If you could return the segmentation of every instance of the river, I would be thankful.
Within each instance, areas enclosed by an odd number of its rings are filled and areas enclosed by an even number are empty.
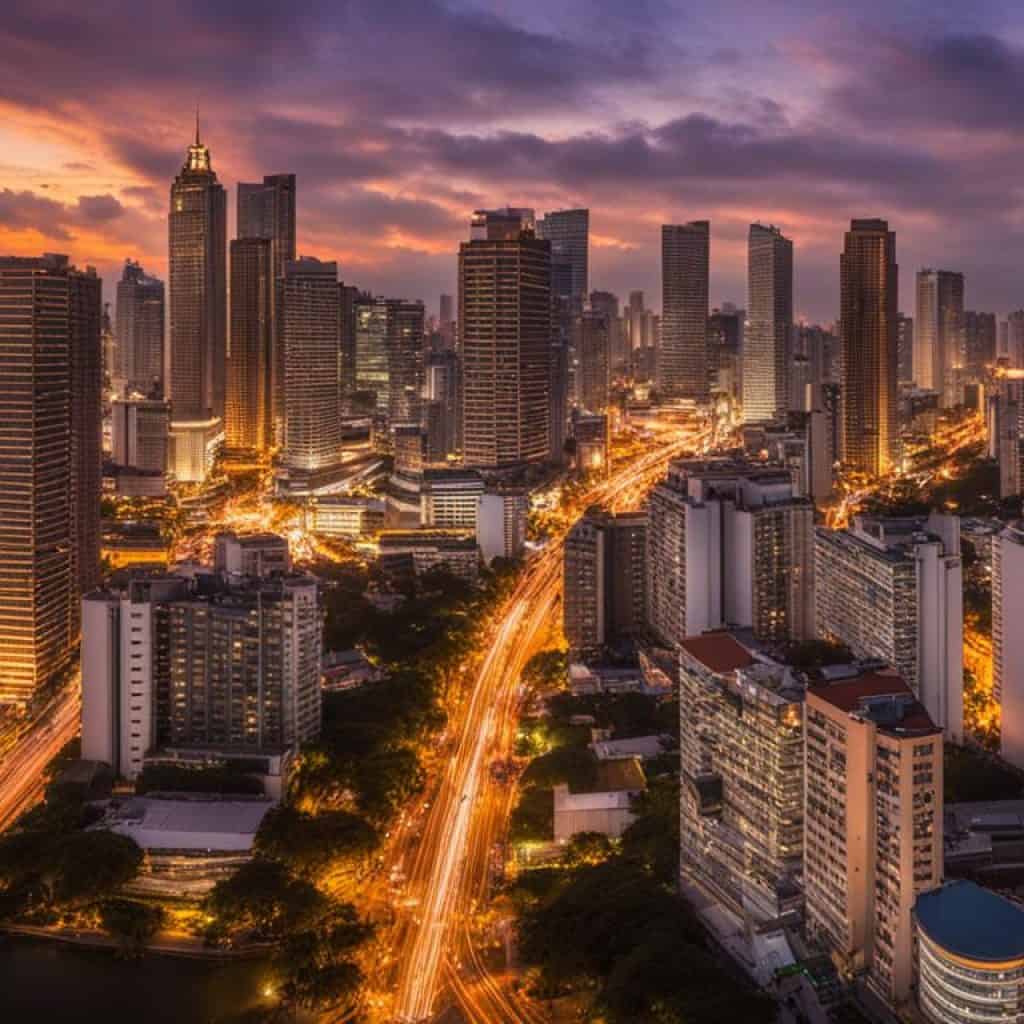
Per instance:
[[[238,1024],[259,1021],[271,1004],[263,993],[270,975],[265,961],[253,959],[214,961],[149,955],[140,960],[121,960],[110,951],[81,948],[42,940],[0,936],[0,1021],[37,1021],[41,1024],[66,1024],[101,1021],[111,1024],[134,1021],[150,1024]]]

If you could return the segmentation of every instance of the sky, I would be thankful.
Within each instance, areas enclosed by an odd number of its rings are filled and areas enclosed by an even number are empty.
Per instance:
[[[896,232],[902,309],[913,312],[913,273],[923,265],[965,272],[967,307],[1003,313],[1024,305],[1024,10],[1004,0],[860,0],[856,4],[809,0],[248,0],[178,0],[164,3],[109,0],[4,0],[0,32],[0,253],[64,252],[102,272],[109,297],[126,256],[165,275],[167,191],[190,142],[197,102],[214,167],[228,191],[232,231],[236,182],[289,171],[298,175],[298,247],[301,253],[338,261],[343,280],[384,295],[423,299],[431,312],[441,291],[455,293],[456,252],[473,208],[503,205],[591,209],[591,286],[625,294],[642,287],[654,309],[660,307],[659,224],[701,219],[712,221],[712,303],[745,301],[746,232],[750,221],[778,224],[795,242],[797,316],[826,323],[836,318],[841,237],[852,217],[885,217]]]

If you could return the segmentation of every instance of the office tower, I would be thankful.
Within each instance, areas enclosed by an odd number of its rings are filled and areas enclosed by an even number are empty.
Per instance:
[[[919,896],[914,906],[915,940],[915,977],[918,1005],[929,1024],[961,1024],[965,1021],[1019,1020],[1024,1002],[1024,907],[1018,902],[962,878]]]
[[[127,398],[114,400],[111,404],[112,458],[115,465],[162,474],[166,471],[170,414],[169,403],[156,399]]]
[[[235,456],[254,457],[266,452],[274,443],[274,412],[272,361],[274,356],[273,325],[275,283],[271,240],[259,238],[240,238],[231,241],[230,349],[227,365],[225,424],[225,443],[227,450]]]
[[[363,392],[374,392],[377,411],[392,424],[418,422],[424,377],[423,348],[424,326],[424,308],[422,303],[378,297],[357,300],[355,307],[355,390]]]
[[[439,304],[439,323],[438,327],[441,337],[443,348],[447,350],[454,349],[456,342],[456,327],[454,298],[448,294],[441,294]]]
[[[390,390],[388,373],[387,326],[388,319],[386,301],[381,299],[368,298],[357,300],[355,306],[354,391],[373,395],[375,408],[383,416],[387,412]]]
[[[108,393],[114,385],[115,378],[119,378],[119,370],[120,358],[118,351],[117,339],[110,313],[110,303],[105,301],[101,322],[102,379],[104,393],[104,403],[106,403]]]
[[[964,357],[963,347],[964,279],[962,274],[943,270],[923,269],[917,273],[916,286],[917,303],[914,336],[914,377],[916,386],[939,393],[942,407],[947,408],[955,405],[953,371],[963,367]]]
[[[657,383],[660,392],[667,396],[704,400],[708,394],[707,330],[710,246],[710,225],[708,221],[694,221],[684,225],[662,225],[662,312],[661,343],[657,353]]]
[[[573,320],[572,343],[574,362],[574,395],[577,406],[592,412],[601,412],[607,407],[609,398],[610,372],[610,320],[605,313],[585,311]]]
[[[182,169],[171,186],[169,219],[169,394],[172,404],[173,468],[179,482],[202,482],[211,466],[212,445],[219,434],[224,409],[227,336],[226,321],[226,193],[212,169],[209,150],[200,140],[197,118],[196,136]]]
[[[181,577],[160,575],[148,576],[140,572],[119,589],[98,590],[84,596],[82,603],[82,757],[109,764],[118,776],[131,780],[141,774],[144,757],[168,731],[170,709],[168,643],[166,603],[188,595],[187,581]]]
[[[287,263],[279,288],[280,337],[284,356],[284,461],[291,489],[316,486],[318,476],[337,467],[340,459],[341,434],[338,377],[340,302],[336,263],[304,258]]]
[[[659,639],[668,645],[680,643],[684,638],[727,625],[752,628],[757,638],[773,641],[810,639],[813,634],[813,504],[797,496],[790,471],[764,468],[755,464],[726,460],[682,461],[673,463],[665,480],[654,488],[648,497],[647,610],[649,625]]]
[[[854,220],[845,236],[845,247],[840,259],[841,277],[841,325],[843,438],[842,457],[849,468],[874,476],[883,475],[895,466],[897,453],[897,314],[898,268],[896,263],[895,236],[884,220]]]
[[[339,282],[340,321],[339,388],[343,410],[352,412],[353,397],[357,389],[356,379],[357,307],[361,302],[370,302],[373,296],[355,286],[346,285]]]
[[[289,572],[291,568],[289,544],[286,538],[272,533],[263,533],[239,535],[231,531],[223,531],[216,535],[214,543],[214,571],[224,574],[232,581],[252,577],[268,577]]]
[[[902,313],[897,313],[897,378],[899,384],[911,384],[914,380],[914,318],[906,316]]]
[[[995,314],[975,311],[964,311],[964,343],[966,366],[968,373],[975,378],[980,378],[986,372],[986,368],[995,364],[997,336]]]
[[[709,385],[713,391],[727,395],[736,402],[740,399],[742,379],[742,358],[745,312],[727,303],[720,309],[714,309],[708,318],[707,335],[709,378]]]
[[[164,282],[146,273],[138,262],[126,260],[122,276],[117,285],[116,312],[116,333],[120,364],[115,373],[123,379],[127,388],[148,397],[162,397],[164,372]]]
[[[904,681],[894,673],[867,669],[858,675],[831,672],[831,681],[807,689],[805,711],[804,891],[807,929],[853,974],[867,972],[868,984],[891,1007],[906,1001],[911,984],[913,937],[912,909],[917,896],[940,885],[943,868],[943,736]]]
[[[1024,523],[1019,521],[1010,525],[992,543],[992,632],[993,654],[993,695],[1000,708],[1001,753],[1004,759],[1024,770],[1024,634],[1020,627],[1024,614]]]
[[[1000,354],[1006,358],[1008,367],[1016,369],[1024,369],[1024,310],[1018,310],[1008,314],[1007,318],[1000,326],[1002,336],[1000,348]]]
[[[423,424],[427,434],[428,462],[441,462],[461,448],[460,436],[459,364],[456,351],[447,350],[429,355],[426,368],[423,398]]]
[[[551,263],[566,268],[557,285],[553,279],[553,294],[569,299],[570,315],[581,310],[589,289],[589,209],[573,209],[550,212],[536,222],[536,233],[538,238],[548,240],[551,244]]]
[[[463,387],[463,447],[466,466],[490,468],[545,461],[549,454],[552,322],[550,242],[534,238],[530,211],[478,211],[473,215],[470,241],[461,243],[459,258],[459,326]]]
[[[789,407],[788,372],[789,337],[793,316],[793,244],[776,227],[750,224],[748,239],[748,290],[747,323],[744,335],[742,385],[744,423],[786,418]]]
[[[419,525],[426,528],[477,530],[480,504],[484,491],[484,480],[477,471],[455,468],[421,468],[420,505]]]
[[[66,668],[78,639],[81,589],[95,586],[100,576],[99,515],[101,475],[101,282],[91,269],[83,273],[70,266],[66,256],[46,255],[40,258],[0,257],[0,336],[4,343],[5,369],[0,385],[0,408],[4,425],[0,440],[0,652],[0,702],[28,703],[40,687]]]
[[[549,460],[556,464],[562,464],[566,456],[565,448],[568,435],[567,431],[571,407],[570,394],[572,377],[571,368],[571,355],[569,341],[562,326],[555,322],[549,355]]]
[[[1000,497],[1006,499],[1024,492],[1024,374],[1019,370],[1006,370],[997,376],[993,395],[991,399],[991,416],[990,429],[993,454],[999,465]]]
[[[807,388],[808,394],[808,414],[805,428],[808,451],[808,468],[807,493],[818,506],[831,498],[834,486],[834,474],[833,469],[836,459],[832,418],[826,399],[826,385],[819,383],[810,383]]]
[[[758,922],[773,921],[799,908],[797,881],[802,861],[804,798],[803,735],[803,687],[787,666],[754,655],[729,632],[719,632],[684,638],[679,646],[681,786],[680,803],[680,860],[687,873],[696,874],[733,912]]]
[[[517,559],[522,555],[527,537],[527,524],[530,502],[527,488],[495,484],[488,486],[481,498],[477,526],[477,540],[483,559],[488,564],[495,558]]]
[[[642,513],[613,514],[596,505],[576,522],[566,537],[563,562],[564,569],[563,620],[565,636],[572,651],[595,654],[608,643],[642,632],[645,620],[645,562],[646,516]]]
[[[857,516],[848,531],[833,531],[820,527],[816,532],[815,586],[818,635],[847,645],[857,658],[878,658],[895,668],[924,705],[933,721],[945,729],[951,740],[963,740],[962,583],[958,517],[933,513],[930,517],[880,518]]]

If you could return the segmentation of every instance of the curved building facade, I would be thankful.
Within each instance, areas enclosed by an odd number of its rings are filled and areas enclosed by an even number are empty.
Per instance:
[[[917,989],[918,1003],[927,1020],[940,1024],[1024,1024],[1024,907],[969,882],[957,881],[921,895],[915,904]]]

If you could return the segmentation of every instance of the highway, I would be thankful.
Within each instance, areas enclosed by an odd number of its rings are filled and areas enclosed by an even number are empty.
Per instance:
[[[411,865],[391,944],[391,962],[395,965],[394,1000],[386,1018],[406,1024],[428,1021],[452,1003],[474,1024],[535,1024],[546,1017],[525,999],[512,996],[487,967],[480,945],[493,922],[488,913],[488,892],[496,844],[503,842],[514,797],[514,788],[491,777],[491,764],[506,760],[512,752],[522,697],[519,681],[525,662],[545,643],[561,592],[562,535],[532,559],[513,593],[496,617],[468,695],[449,724],[456,739],[444,775],[419,831],[412,831],[389,851],[394,863]],[[634,507],[665,471],[668,462],[707,443],[707,434],[692,433],[670,440],[610,476],[584,495],[576,512],[597,501],[615,508]]]

